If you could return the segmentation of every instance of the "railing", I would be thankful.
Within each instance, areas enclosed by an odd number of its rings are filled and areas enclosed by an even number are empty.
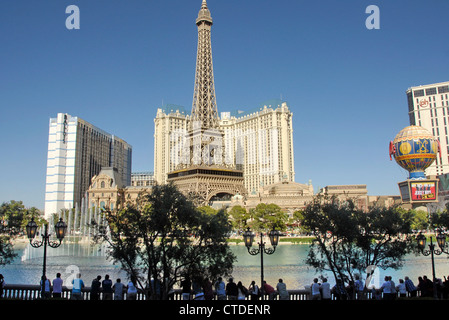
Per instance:
[[[6,284],[3,291],[3,299],[29,300],[33,300],[42,299],[41,294],[41,289],[40,285]],[[309,300],[309,292],[306,290],[289,290],[290,300]],[[56,299],[71,299],[71,288],[63,286],[61,297]],[[90,300],[91,287],[86,287],[82,289],[82,294],[83,300]],[[177,289],[171,297],[172,300],[182,300],[182,293],[181,289]],[[146,295],[143,291],[139,291],[136,296],[136,300],[147,300]],[[123,295],[123,299],[126,300],[127,296],[126,290],[124,290]],[[195,299],[195,295],[191,295],[191,299]],[[100,299],[102,299],[102,292],[100,292]],[[265,300],[268,300],[268,296],[264,296]]]
[[[32,300],[42,299],[41,294],[41,289],[40,285],[6,284],[3,291],[3,299]],[[290,300],[310,300],[310,290],[288,290],[290,298]],[[55,299],[65,299],[63,300],[71,299],[71,288],[63,286],[61,297]],[[91,287],[86,287],[82,289],[82,294],[83,300],[90,300]],[[174,300],[182,300],[182,293],[181,289],[176,289],[169,299]],[[137,293],[136,300],[147,300],[147,295],[141,290]],[[123,292],[123,300],[127,300],[127,293],[125,289]],[[366,299],[372,299],[371,293],[366,293]],[[265,300],[269,299],[268,295],[264,296]],[[191,299],[194,300],[195,296],[191,294]],[[100,299],[102,299],[102,293],[100,290]],[[334,295],[331,300],[335,300]],[[279,299],[276,295],[275,300]],[[418,291],[418,296],[420,296],[420,292]],[[247,297],[248,301],[251,298]]]

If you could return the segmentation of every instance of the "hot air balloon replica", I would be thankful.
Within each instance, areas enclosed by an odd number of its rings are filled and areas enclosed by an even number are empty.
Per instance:
[[[431,202],[437,202],[438,184],[438,179],[431,179],[425,176],[425,171],[435,160],[440,148],[438,140],[426,129],[420,126],[413,125],[404,128],[397,134],[394,140],[390,142],[389,151],[391,161],[393,156],[397,164],[409,172],[408,180],[398,183],[403,203],[409,203],[413,205],[424,205]]]

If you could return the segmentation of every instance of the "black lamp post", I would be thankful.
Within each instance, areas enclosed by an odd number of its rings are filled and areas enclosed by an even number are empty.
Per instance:
[[[436,279],[434,255],[441,255],[444,251],[444,253],[449,254],[448,249],[447,251],[446,237],[440,230],[439,233],[436,237],[439,250],[433,243],[432,237],[430,237],[430,244],[428,245],[429,249],[425,249],[426,247],[426,237],[421,233],[417,236],[416,241],[417,239],[418,248],[422,254],[426,256],[431,255],[432,269],[433,282],[433,286],[434,298],[437,298],[436,285],[435,281]]]
[[[261,254],[261,288],[258,290],[263,290],[264,277],[263,258],[263,253],[270,255],[274,253],[278,244],[280,235],[278,231],[274,229],[270,231],[269,236],[272,248],[265,248],[265,242],[263,242],[263,235],[260,231],[260,240],[258,249],[252,249],[252,244],[254,240],[255,235],[251,232],[249,227],[243,234],[244,242],[249,254],[254,255]],[[262,300],[264,300],[264,296],[262,293]]]
[[[36,235],[38,226],[32,217],[32,220],[28,223],[26,227],[27,237],[29,238],[31,246],[35,248],[44,247],[43,268],[43,276],[46,276],[46,265],[47,245],[53,248],[56,248],[60,246],[64,237],[66,232],[67,226],[65,222],[63,222],[62,218],[55,224],[55,228],[56,236],[59,242],[51,241],[50,238],[50,234],[48,234],[48,224],[44,224],[44,232],[42,235],[42,241],[33,241]]]

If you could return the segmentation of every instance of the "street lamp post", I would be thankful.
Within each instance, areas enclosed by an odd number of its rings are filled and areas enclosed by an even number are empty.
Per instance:
[[[429,249],[426,249],[426,237],[421,233],[417,236],[416,241],[417,239],[418,248],[425,257],[431,255],[432,270],[433,282],[433,286],[434,298],[437,299],[436,280],[435,264],[434,259],[434,255],[441,255],[443,252],[449,255],[449,251],[447,250],[446,237],[440,230],[439,233],[436,237],[439,250],[433,242],[432,237],[430,237],[430,244],[428,245]]]
[[[44,247],[43,268],[43,276],[46,276],[46,265],[47,245],[53,248],[56,248],[60,246],[64,237],[66,232],[67,226],[65,222],[63,222],[62,218],[55,224],[55,228],[56,236],[59,242],[53,241],[50,240],[50,234],[48,234],[48,224],[44,224],[44,233],[40,236],[42,236],[42,241],[38,241],[34,239],[36,235],[38,226],[32,217],[32,220],[27,224],[26,228],[27,236],[30,242],[30,245],[35,248]]]
[[[249,254],[256,255],[260,253],[261,257],[261,286],[259,290],[263,290],[264,277],[263,258],[263,253],[270,255],[274,253],[278,244],[280,235],[278,231],[274,229],[270,231],[269,236],[272,248],[265,248],[265,242],[263,242],[263,235],[260,231],[260,242],[258,243],[259,247],[256,249],[251,248],[254,240],[255,235],[251,232],[249,227],[243,234],[244,242]],[[264,300],[264,294],[261,294],[262,300]]]

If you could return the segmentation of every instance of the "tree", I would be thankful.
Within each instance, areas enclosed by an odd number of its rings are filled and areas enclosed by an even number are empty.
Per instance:
[[[213,215],[217,213],[218,211],[212,207],[210,206],[200,206],[202,207],[198,207],[197,210],[198,210],[204,214],[211,215]]]
[[[0,265],[4,265],[10,263],[17,255],[13,249],[13,240],[19,236],[28,221],[33,217],[35,217],[36,221],[39,221],[40,212],[37,208],[33,207],[27,210],[22,201],[16,201],[12,200],[9,202],[4,202],[0,207]]]
[[[411,232],[411,224],[414,216],[409,212],[404,212],[395,208],[372,208],[367,213],[357,209],[351,200],[341,203],[337,199],[318,196],[303,211],[302,225],[308,229],[315,237],[311,245],[308,257],[306,262],[320,271],[328,271],[332,272],[336,280],[353,281],[355,273],[363,274],[370,265],[384,269],[390,268],[397,269],[401,267],[405,255],[411,250],[412,246],[408,236]]]
[[[298,210],[294,211],[292,217],[289,222],[291,224],[297,228],[299,232],[303,233],[307,233],[307,231],[306,229],[302,227],[301,223],[303,220],[304,219],[303,210],[301,209],[302,210]]]
[[[247,221],[249,218],[249,214],[246,209],[239,205],[237,205],[232,207],[229,211],[229,215],[231,219],[232,223],[234,229],[238,229],[239,230],[244,229],[247,225]]]
[[[288,219],[288,214],[282,211],[282,210],[278,205],[274,204],[269,204],[261,203],[256,206],[256,208],[251,210],[250,214],[253,220],[250,223],[255,230],[265,230],[274,228],[278,230],[285,230]]]
[[[413,230],[426,230],[428,229],[430,224],[429,219],[429,217],[427,211],[422,210],[418,210],[412,209],[411,211],[413,214],[414,218],[411,226]],[[406,211],[403,209],[402,209],[402,210]]]
[[[446,204],[446,209],[441,212],[432,213],[430,218],[430,222],[429,224],[432,228],[437,229],[449,230],[449,202],[447,203]]]
[[[150,194],[142,195],[136,205],[127,207],[115,212],[105,211],[106,228],[96,224],[96,241],[106,241],[110,246],[109,256],[116,262],[120,262],[123,270],[136,279],[139,287],[144,290],[146,286],[145,282],[155,284],[160,283],[160,296],[156,286],[151,286],[147,293],[149,297],[166,299],[170,288],[183,277],[188,276],[193,279],[199,275],[213,279],[221,275],[228,276],[232,271],[233,264],[236,258],[228,246],[226,235],[232,230],[226,212],[222,210],[216,211],[203,208],[199,210],[172,184],[154,186]]]

